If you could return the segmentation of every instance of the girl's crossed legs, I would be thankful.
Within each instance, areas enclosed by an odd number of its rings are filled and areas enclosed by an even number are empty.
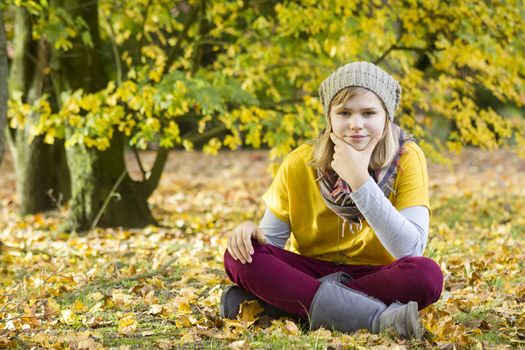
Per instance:
[[[338,265],[334,263],[300,255],[268,244],[262,244],[252,241],[254,252],[251,263],[247,264],[234,260],[227,250],[224,256],[225,271],[234,283],[270,304],[285,311],[296,314],[307,320],[311,302],[320,284],[318,279],[329,274],[342,271],[350,275],[354,280],[345,283],[348,287],[380,300],[388,305],[397,301],[404,303],[411,301],[416,301],[421,309],[437,301],[441,293],[443,281],[443,275],[438,265],[431,259],[424,257],[408,257],[402,258],[388,265],[380,266]]]

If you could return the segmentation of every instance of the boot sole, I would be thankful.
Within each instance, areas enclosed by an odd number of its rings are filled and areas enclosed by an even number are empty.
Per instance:
[[[282,317],[286,317],[298,322],[302,319],[297,315],[287,312],[269,304],[259,299],[240,287],[234,285],[230,285],[223,290],[220,300],[220,317],[235,320],[240,312],[240,306],[242,302],[256,300],[264,308],[259,316],[267,316],[273,319],[278,319]],[[239,303],[233,303],[227,304],[226,300],[230,297],[230,293]],[[227,305],[233,305],[231,304],[237,305],[237,312],[233,313],[231,309],[227,310]]]
[[[220,314],[221,318],[236,319],[237,316],[240,310],[238,310],[233,316],[231,310],[226,310],[226,302],[229,294],[236,293],[240,295],[240,298],[235,298],[240,300],[239,306],[244,301],[254,300],[255,298],[250,294],[246,291],[239,287],[235,285],[230,285],[223,290],[220,301]]]
[[[229,294],[231,290],[237,286],[229,286],[224,289],[221,295],[220,304],[220,314],[221,318],[232,318],[230,317],[226,317],[225,303],[227,296],[228,292]]]

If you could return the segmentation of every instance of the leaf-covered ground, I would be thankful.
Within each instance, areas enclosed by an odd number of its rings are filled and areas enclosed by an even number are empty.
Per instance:
[[[452,157],[452,166],[430,165],[429,170],[433,214],[427,254],[440,264],[447,278],[441,300],[421,313],[427,332],[422,340],[405,341],[389,334],[372,335],[364,331],[349,335],[323,330],[312,332],[288,320],[273,321],[253,318],[254,307],[248,304],[241,320],[224,322],[217,316],[221,289],[229,283],[222,267],[225,233],[241,220],[258,218],[261,214],[260,197],[270,182],[267,152],[222,153],[215,158],[197,153],[173,153],[159,188],[151,199],[152,209],[162,225],[141,230],[97,229],[85,236],[67,235],[56,230],[65,216],[65,208],[48,214],[17,218],[14,200],[14,175],[9,160],[0,169],[0,239],[3,243],[0,259],[0,347],[93,349],[117,347],[122,349],[145,348],[196,348],[271,349],[350,348],[399,349],[462,348],[495,349],[525,348],[525,246],[525,163],[507,151],[490,153],[468,150],[460,157]]]

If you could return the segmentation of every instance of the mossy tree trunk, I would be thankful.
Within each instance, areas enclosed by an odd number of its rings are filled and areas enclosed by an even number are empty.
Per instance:
[[[81,146],[75,146],[67,149],[73,182],[73,195],[69,222],[71,229],[80,230],[89,230],[92,226],[109,227],[121,226],[128,227],[142,227],[155,221],[150,211],[147,200],[156,185],[148,187],[145,182],[135,182],[128,175],[123,157],[124,145],[122,135],[116,134],[112,141],[111,146],[108,150],[101,152]],[[162,151],[158,158],[155,169],[164,164],[167,151]],[[162,169],[154,171],[160,174]],[[154,180],[151,176],[148,180]]]
[[[67,158],[72,180],[72,197],[68,222],[65,228],[72,231],[86,231],[94,226],[109,227],[141,227],[155,222],[148,205],[147,200],[157,185],[167,157],[167,151],[160,151],[150,176],[143,182],[135,182],[128,175],[124,159],[124,136],[115,129],[110,147],[103,151],[81,145],[76,145],[67,149]],[[80,16],[88,26],[93,44],[93,48],[88,48],[78,40],[67,54],[54,53],[53,63],[57,78],[56,85],[59,91],[72,91],[81,88],[86,92],[95,92],[105,87],[108,82],[108,76],[104,69],[104,60],[100,53],[101,42],[99,33],[98,1],[86,2],[82,0],[62,0],[55,2],[70,13],[73,18]]]
[[[70,199],[70,179],[65,157],[65,150],[62,142],[56,142],[52,145],[45,144],[40,136],[31,140],[29,133],[32,124],[38,119],[38,115],[32,115],[27,118],[26,125],[22,128],[8,129],[6,133],[15,166],[17,194],[20,214],[26,215],[53,209],[64,201]],[[43,94],[48,93],[53,98],[54,94],[49,77],[45,75],[44,71],[49,64],[50,54],[47,44],[44,40],[34,41],[31,37],[32,26],[29,16],[25,10],[17,7],[15,16],[14,41],[15,50],[9,74],[9,91],[12,93],[16,91],[22,92],[23,99],[25,103],[31,104]]]
[[[8,97],[8,86],[7,82],[8,74],[7,46],[7,41],[6,34],[4,29],[2,8],[0,6],[0,165],[2,164],[5,148],[5,143],[4,132],[6,124],[7,103]]]

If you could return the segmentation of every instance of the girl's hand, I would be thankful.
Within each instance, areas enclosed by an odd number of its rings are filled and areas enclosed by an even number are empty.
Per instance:
[[[251,256],[254,252],[251,240],[253,237],[261,244],[267,243],[267,240],[262,230],[254,223],[250,221],[245,221],[234,228],[234,230],[229,233],[227,237],[227,249],[230,254],[235,260],[239,260],[243,264],[252,262]]]
[[[372,153],[381,138],[381,135],[376,135],[370,139],[369,143],[361,150],[357,150],[351,145],[331,132],[330,137],[334,144],[334,148],[333,161],[330,163],[332,168],[350,187],[354,191],[360,188],[369,178],[368,168]]]

